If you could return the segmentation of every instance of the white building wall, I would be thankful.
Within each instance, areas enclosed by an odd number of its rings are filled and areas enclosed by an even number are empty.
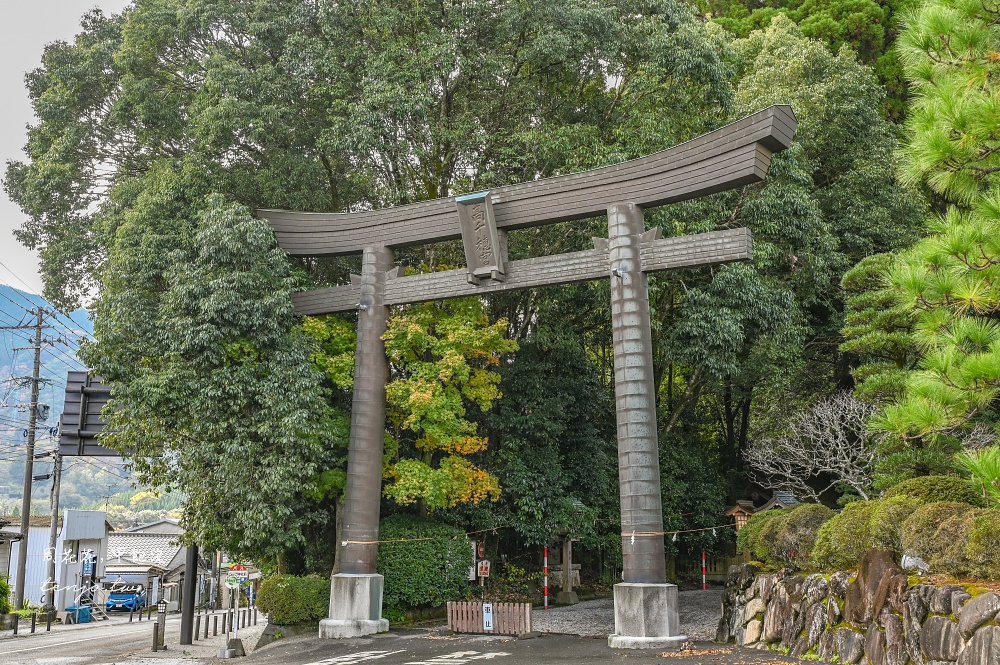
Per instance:
[[[32,606],[41,606],[43,598],[47,590],[47,569],[48,563],[45,558],[49,543],[49,527],[35,526],[29,526],[25,586],[25,600]],[[8,569],[2,572],[9,577],[11,589],[15,586],[17,578],[17,565],[19,554],[20,542],[13,542],[11,549]],[[57,538],[56,553],[62,552],[63,540],[61,534]],[[59,566],[57,564],[57,581]]]

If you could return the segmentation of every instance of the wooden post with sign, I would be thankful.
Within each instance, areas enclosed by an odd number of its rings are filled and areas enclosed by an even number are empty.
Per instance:
[[[489,578],[491,563],[489,559],[480,559],[477,564],[477,573],[480,580],[480,586],[484,586],[485,578]]]

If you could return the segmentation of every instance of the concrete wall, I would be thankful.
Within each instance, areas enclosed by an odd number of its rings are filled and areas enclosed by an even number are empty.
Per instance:
[[[783,571],[762,575],[754,565],[734,566],[730,571],[716,640],[763,649],[788,651],[791,655],[829,662],[872,665],[1000,665],[1000,594],[955,586],[937,586],[927,583],[913,584],[888,553],[872,551],[863,560],[857,575],[845,572],[805,575]]]

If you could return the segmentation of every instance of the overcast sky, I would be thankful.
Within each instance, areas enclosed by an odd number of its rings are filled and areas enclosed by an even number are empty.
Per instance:
[[[4,171],[7,160],[23,160],[22,148],[26,142],[26,125],[35,121],[23,82],[24,73],[39,66],[44,45],[56,41],[70,41],[79,30],[80,17],[91,8],[99,7],[106,13],[117,13],[130,4],[130,0],[0,0],[3,16],[0,20],[0,156]],[[37,257],[17,242],[11,231],[23,224],[24,218],[19,208],[8,199],[5,193],[0,193],[0,261],[38,293],[41,289],[41,280],[37,274]],[[25,285],[0,266],[0,281],[25,291]]]

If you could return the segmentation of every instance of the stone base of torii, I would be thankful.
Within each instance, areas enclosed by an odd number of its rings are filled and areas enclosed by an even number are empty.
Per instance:
[[[623,582],[614,586],[615,630],[607,642],[617,648],[661,648],[687,640],[679,631],[677,586],[666,583],[666,575],[647,275],[651,271],[722,264],[751,258],[750,235],[744,228],[660,240],[658,230],[645,231],[643,207],[680,201],[764,180],[772,154],[789,146],[797,124],[788,106],[773,106],[676,147],[623,164],[501,188],[494,191],[376,211],[342,214],[257,211],[273,227],[280,246],[292,256],[362,254],[362,273],[348,285],[309,291],[293,296],[297,313],[316,315],[357,309],[358,321],[354,390],[344,509],[344,530],[339,552],[341,574],[332,576],[329,618],[320,622],[319,637],[346,638],[388,631],[388,621],[381,616],[384,579],[375,571],[381,491],[387,361],[383,341],[389,306],[603,278],[610,279],[623,555]],[[510,262],[506,254],[506,231],[604,214],[608,215],[608,238],[595,239],[594,250]],[[434,242],[462,237],[468,264],[466,269],[402,277],[394,264],[392,247]]]

